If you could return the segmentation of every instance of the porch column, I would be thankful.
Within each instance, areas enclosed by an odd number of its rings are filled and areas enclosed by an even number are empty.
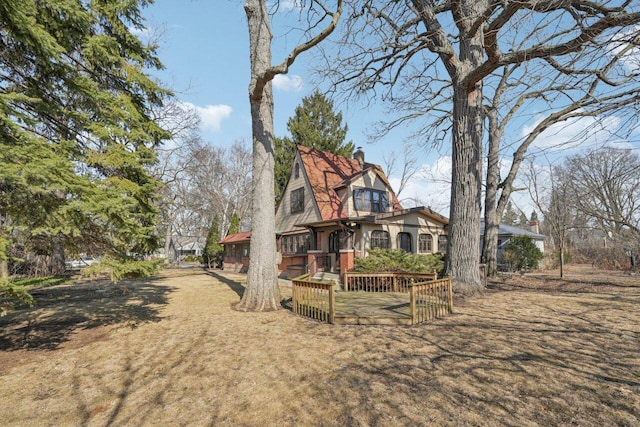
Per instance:
[[[318,270],[317,259],[317,255],[322,253],[321,251],[317,250],[309,250],[307,253],[307,271],[312,277]]]
[[[340,276],[343,280],[345,272],[353,270],[355,266],[355,250],[351,249],[341,249],[339,254],[340,258]]]

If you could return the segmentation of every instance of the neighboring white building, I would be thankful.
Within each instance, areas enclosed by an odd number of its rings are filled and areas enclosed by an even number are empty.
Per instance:
[[[498,263],[502,259],[502,255],[505,249],[508,247],[511,237],[516,236],[526,236],[530,237],[536,246],[543,254],[545,250],[544,243],[546,236],[539,233],[538,222],[533,220],[531,223],[531,230],[526,230],[522,228],[501,223],[499,226],[498,239]],[[482,249],[484,234],[484,230],[485,226],[484,221],[482,218],[480,229],[480,238],[481,236],[480,246]]]

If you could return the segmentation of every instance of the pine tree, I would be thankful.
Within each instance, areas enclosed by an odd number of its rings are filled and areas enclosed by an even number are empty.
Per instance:
[[[151,109],[160,106],[168,93],[144,73],[146,69],[162,67],[155,55],[155,46],[145,46],[131,31],[144,29],[140,8],[149,1],[104,0],[100,2],[80,2],[73,0],[5,0],[0,3],[0,105],[0,197],[0,235],[11,241],[17,230],[26,231],[35,237],[60,241],[77,252],[93,250],[114,259],[124,259],[133,254],[146,254],[156,248],[155,222],[156,210],[154,206],[158,182],[148,175],[148,168],[155,160],[154,148],[168,135],[151,118]],[[0,244],[0,262],[8,260],[11,245]]]
[[[296,107],[294,116],[290,118],[286,126],[292,137],[276,138],[275,145],[275,166],[276,196],[277,200],[282,193],[289,177],[294,154],[294,145],[302,145],[320,150],[326,151],[347,157],[351,156],[355,147],[352,141],[345,142],[348,125],[342,125],[342,112],[334,112],[333,102],[325,97],[322,93],[316,91],[311,95],[303,98],[302,104]]]
[[[509,201],[506,208],[502,218],[502,222],[505,224],[513,226],[518,224],[518,215],[513,206],[511,202]]]
[[[236,234],[240,232],[240,227],[241,221],[239,217],[235,211],[232,216],[230,221],[230,225],[228,233],[228,235]]]
[[[223,248],[219,243],[220,239],[220,223],[218,215],[214,216],[214,217],[206,238],[205,246],[203,252],[205,262],[208,266],[210,268],[218,262],[221,256]]]
[[[527,218],[525,213],[523,212],[521,212],[519,216],[518,224],[521,228],[525,228],[529,226],[529,221]]]

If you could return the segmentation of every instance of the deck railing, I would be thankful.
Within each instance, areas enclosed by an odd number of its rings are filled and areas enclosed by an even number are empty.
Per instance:
[[[299,315],[312,318],[323,322],[334,323],[334,308],[335,306],[334,285],[333,281],[329,282],[314,280],[310,279],[309,273],[292,279],[292,304],[293,312]]]
[[[357,274],[352,276],[358,279],[354,282],[360,284],[361,291],[372,292],[392,292],[394,285],[401,292],[409,294],[411,324],[416,324],[431,320],[453,312],[453,295],[451,278],[430,281],[435,275],[428,275],[419,282],[415,276],[386,274],[373,275]],[[330,282],[310,279],[310,274],[305,274],[292,280],[292,308],[294,313],[323,322],[334,323],[335,315],[335,305],[334,282]]]
[[[422,323],[453,312],[453,295],[451,278],[446,278],[429,282],[417,283],[410,285],[410,308],[412,324]]]
[[[397,292],[408,293],[411,285],[415,283],[434,280],[437,280],[437,273],[368,273],[346,272],[344,275],[344,291],[351,291],[378,292]]]

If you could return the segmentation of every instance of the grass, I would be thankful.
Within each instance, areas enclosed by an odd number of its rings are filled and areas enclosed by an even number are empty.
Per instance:
[[[26,290],[30,290],[32,289],[59,285],[71,282],[71,277],[49,276],[46,277],[36,278],[28,278],[20,279],[12,281],[12,284],[17,287]]]
[[[507,276],[493,283],[483,297],[456,299],[454,315],[415,327],[330,325],[299,318],[286,310],[268,313],[243,313],[230,309],[239,300],[245,276],[197,270],[165,271],[160,278],[111,284],[94,281],[48,287],[36,294],[36,307],[17,311],[0,320],[0,425],[190,425],[327,425],[473,425],[522,426],[551,425],[640,425],[640,279],[634,277],[595,271],[571,271],[563,281],[552,275]],[[290,296],[290,288],[282,286],[283,295]]]

